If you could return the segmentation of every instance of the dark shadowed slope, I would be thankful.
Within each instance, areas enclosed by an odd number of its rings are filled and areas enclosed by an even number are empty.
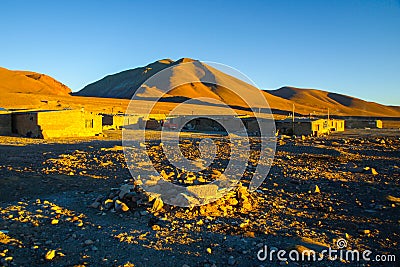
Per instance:
[[[83,89],[73,95],[86,96],[102,97],[115,98],[123,98],[130,99],[143,82],[144,82],[153,75],[158,72],[170,66],[174,61],[167,59],[157,61],[146,66],[128,70],[120,72],[116,74],[109,75],[105,77],[98,81],[92,83],[84,87]]]

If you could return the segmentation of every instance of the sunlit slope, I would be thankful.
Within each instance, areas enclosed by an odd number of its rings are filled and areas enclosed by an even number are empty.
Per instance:
[[[359,115],[382,116],[400,116],[400,111],[399,107],[387,106],[372,102],[365,101],[354,97],[315,89],[304,89],[292,87],[283,87],[279,89],[267,91],[266,92],[281,98],[303,105],[319,110],[323,109],[327,110],[329,107],[331,114],[344,115]]]
[[[29,71],[15,71],[0,67],[0,94],[10,93],[33,94],[58,95],[68,95],[71,91],[67,86],[47,75]]]

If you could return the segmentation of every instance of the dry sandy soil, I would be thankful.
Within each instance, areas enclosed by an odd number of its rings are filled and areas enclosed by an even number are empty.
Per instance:
[[[302,251],[307,248],[318,252],[329,247],[335,248],[337,239],[344,238],[347,242],[347,249],[371,250],[374,254],[396,255],[399,262],[400,220],[399,201],[400,131],[357,130],[336,134],[326,137],[298,139],[284,138],[278,140],[276,156],[271,170],[262,186],[257,191],[250,193],[245,189],[246,181],[228,196],[215,203],[190,209],[165,206],[148,199],[137,187],[130,187],[134,182],[126,167],[118,132],[109,132],[107,137],[74,140],[40,140],[12,137],[0,137],[0,265],[5,266],[235,266],[340,266],[344,264],[355,266],[356,262],[330,261],[325,257],[323,262],[303,261],[299,262],[281,261],[277,259],[263,261],[257,260],[257,252],[266,245],[270,248]],[[383,263],[363,262],[364,266],[396,266],[396,262]],[[115,200],[122,200],[130,209],[124,212]],[[119,188],[128,183],[128,193],[121,196]]]

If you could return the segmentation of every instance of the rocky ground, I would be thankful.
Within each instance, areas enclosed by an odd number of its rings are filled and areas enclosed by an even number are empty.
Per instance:
[[[262,186],[256,192],[248,192],[246,179],[226,196],[215,202],[200,207],[184,208],[168,206],[158,199],[147,196],[135,183],[126,167],[119,136],[112,132],[106,137],[89,140],[39,140],[11,137],[0,137],[0,265],[5,266],[236,266],[340,266],[344,264],[351,266],[398,266],[399,257],[400,213],[400,172],[400,132],[387,130],[358,130],[316,138],[300,137],[296,138],[280,137],[273,166]],[[272,260],[258,260],[257,255],[261,249],[295,251],[313,250],[317,254],[329,247],[335,249],[340,238],[347,242],[346,250],[371,250],[373,254],[396,255],[397,262],[368,262],[332,261],[324,254],[322,262],[281,260],[274,256]],[[186,178],[179,181],[185,184]]]

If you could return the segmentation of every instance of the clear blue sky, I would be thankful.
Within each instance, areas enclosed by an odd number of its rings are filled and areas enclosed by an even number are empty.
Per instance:
[[[260,88],[273,89],[286,85],[309,88],[324,89],[386,104],[400,105],[400,1],[370,0],[314,1],[261,1],[191,1],[35,1],[1,0],[0,5],[0,66],[12,69],[24,69],[49,74],[67,85],[74,91],[109,74],[144,65],[159,59],[189,57],[201,60],[223,63],[238,69],[250,77]]]

